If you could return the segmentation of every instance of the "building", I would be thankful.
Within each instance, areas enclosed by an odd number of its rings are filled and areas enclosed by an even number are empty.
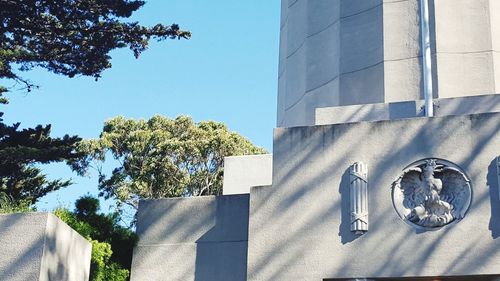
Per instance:
[[[232,183],[226,186],[229,195],[215,197],[149,200],[140,202],[137,231],[141,239],[134,252],[131,280],[249,280],[305,280],[309,281],[362,279],[389,280],[492,280],[500,276],[500,94],[500,2],[493,0],[429,0],[429,22],[425,21],[421,0],[282,0],[281,42],[279,63],[278,122],[274,135],[272,162],[268,156],[233,159]],[[424,65],[425,28],[427,23],[430,36],[430,65]],[[433,118],[425,107],[425,93],[433,93]],[[254,173],[237,180],[241,171],[238,166]],[[267,168],[272,164],[272,181]]]

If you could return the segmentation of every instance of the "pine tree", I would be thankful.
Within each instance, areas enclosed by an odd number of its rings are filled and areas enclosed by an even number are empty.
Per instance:
[[[190,37],[190,32],[181,30],[177,24],[167,25],[158,24],[152,27],[145,27],[136,22],[124,21],[145,4],[145,1],[127,0],[0,0],[0,79],[13,81],[21,84],[26,91],[30,91],[37,86],[21,76],[19,72],[28,71],[35,67],[40,67],[57,74],[72,77],[81,75],[99,78],[104,70],[111,67],[109,52],[114,49],[128,47],[136,58],[147,48],[150,39],[155,38],[159,40]],[[0,193],[4,193],[13,201],[28,200],[32,203],[49,192],[68,186],[71,181],[63,180],[49,180],[40,168],[39,164],[74,160],[81,156],[75,151],[75,147],[80,140],[77,136],[65,136],[61,138],[54,138],[50,136],[51,125],[39,125],[34,128],[20,129],[20,123],[10,125],[6,124],[0,118]],[[7,104],[8,100],[3,96],[9,89],[0,85],[0,104]]]

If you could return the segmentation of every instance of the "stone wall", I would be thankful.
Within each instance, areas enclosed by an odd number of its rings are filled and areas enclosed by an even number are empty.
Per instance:
[[[500,92],[500,23],[497,19],[500,15],[500,3],[495,0],[433,0],[435,14],[435,61],[438,81],[437,86],[439,97],[450,97],[480,95]]]
[[[140,202],[138,213],[137,233],[140,239],[134,251],[131,276],[131,281],[161,281],[166,280],[193,281],[241,281],[246,280],[247,264],[248,225],[249,195],[230,195],[218,197],[210,196],[206,197],[153,200],[145,200]]]
[[[248,280],[304,280],[319,281],[325,278],[439,276],[464,275],[500,274],[500,215],[499,186],[496,168],[496,159],[500,154],[500,113],[357,123],[308,127],[278,128],[275,132],[273,160],[274,166],[272,187],[256,187],[251,190],[250,205],[248,266]],[[393,206],[391,191],[392,184],[406,166],[424,157],[446,159],[455,163],[465,171],[471,179],[472,191],[472,203],[466,216],[462,221],[444,227],[436,231],[422,231],[411,226],[399,217]],[[350,230],[349,191],[349,167],[358,160],[368,164],[369,232],[361,236],[354,235]]]
[[[21,214],[0,215],[0,280],[19,281],[33,280],[48,281],[64,280],[69,281],[87,281],[89,277],[91,250],[91,244],[85,239],[51,213],[27,213]]]
[[[250,193],[250,188],[254,186],[264,186],[272,184],[272,154],[263,154],[259,155],[249,155],[224,157],[224,164],[223,195],[239,194],[246,194]]]

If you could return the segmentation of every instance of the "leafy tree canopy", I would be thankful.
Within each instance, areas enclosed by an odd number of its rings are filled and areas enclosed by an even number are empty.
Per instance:
[[[100,172],[99,181],[100,194],[108,198],[113,197],[136,208],[139,199],[148,198],[160,198],[186,196],[217,195],[222,193],[223,160],[225,156],[266,153],[264,149],[255,146],[248,140],[237,133],[229,131],[224,124],[212,121],[196,123],[189,117],[181,116],[173,119],[157,115],[148,120],[137,120],[117,117],[106,122],[101,135],[99,139],[82,141],[79,146],[79,151],[88,156],[81,160],[73,162],[73,168],[83,175],[89,167],[94,167]],[[102,165],[110,154],[119,164],[108,176],[102,172]]]

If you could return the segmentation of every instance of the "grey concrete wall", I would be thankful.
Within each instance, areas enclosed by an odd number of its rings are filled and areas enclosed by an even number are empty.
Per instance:
[[[436,58],[437,65],[438,91],[439,97],[450,97],[480,95],[500,92],[497,83],[500,78],[499,67],[495,64],[499,49],[498,40],[500,33],[500,26],[495,24],[500,13],[498,1],[492,0],[437,0],[433,1],[435,18]]]
[[[0,280],[19,281],[35,280],[46,281],[87,281],[89,277],[91,246],[89,242],[52,214],[48,213],[27,213],[25,214],[18,214],[0,215]]]
[[[278,88],[278,126],[288,126],[314,124],[314,108],[347,104],[382,102],[383,76],[383,68],[380,64],[383,59],[383,48],[382,0],[359,1],[329,0],[308,1],[304,0],[282,0],[282,12]]]
[[[321,125],[336,124],[366,121],[375,121],[399,119],[419,117],[424,116],[424,101],[422,100],[402,102],[358,105],[317,108],[316,111],[315,125]],[[434,116],[439,117],[454,115],[462,115],[483,113],[496,112],[500,112],[500,94],[475,96],[451,98],[440,98],[434,100]]]
[[[35,280],[39,279],[43,250],[47,220],[48,215],[45,213],[29,213],[27,214],[20,214],[0,215],[0,280],[20,281]]]
[[[272,154],[262,154],[260,155],[255,155],[233,156],[224,158],[224,172],[223,193],[224,195],[237,194],[246,194],[250,193],[250,188],[253,186],[264,186],[272,184]]]
[[[89,280],[91,253],[92,245],[83,237],[54,215],[49,213],[47,219],[47,224],[45,234],[45,241],[43,249],[43,258],[41,263],[40,276],[40,281],[64,280],[85,281]]]
[[[209,281],[213,280],[224,281],[233,281],[246,280],[247,264],[248,223],[249,195],[227,195],[229,196],[212,197],[184,198],[141,201],[139,205],[137,231],[139,238],[138,244],[134,251],[131,276],[131,281],[160,281],[171,280],[186,281],[190,280],[199,281]]]
[[[288,127],[314,125],[315,108],[419,100],[423,98],[421,68],[419,0],[282,0],[282,5],[278,89],[277,127]],[[440,0],[431,2],[431,16],[437,20],[431,22],[432,40],[434,93],[435,97],[446,98],[500,93],[500,21],[500,4],[494,0]]]
[[[500,113],[398,120],[309,127],[279,128],[275,130],[273,158],[273,187],[256,187],[251,190],[250,206],[248,265],[248,280],[295,280],[318,281],[324,278],[437,276],[500,274],[500,215],[499,186],[496,169],[496,158],[500,153]],[[428,157],[443,158],[458,164],[470,177],[473,190],[472,204],[465,218],[456,224],[449,225],[437,231],[421,232],[406,223],[398,216],[392,205],[391,185],[405,167],[414,161]],[[362,161],[368,165],[369,211],[369,232],[359,238],[350,232],[349,194],[349,168],[355,161]]]

